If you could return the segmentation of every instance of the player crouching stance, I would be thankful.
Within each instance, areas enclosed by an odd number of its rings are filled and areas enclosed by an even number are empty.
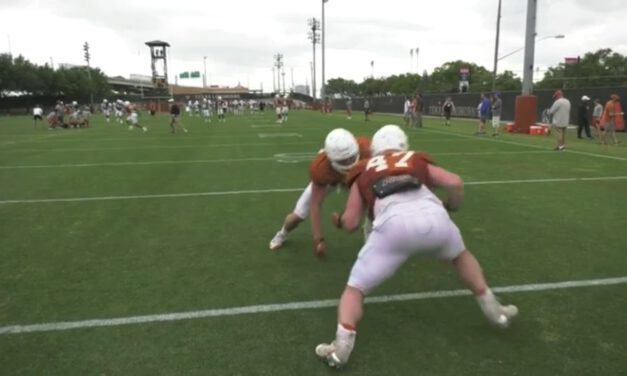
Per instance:
[[[345,180],[346,174],[361,158],[368,158],[370,154],[370,140],[364,137],[355,138],[350,132],[344,129],[338,128],[330,132],[326,137],[324,149],[320,151],[310,166],[310,182],[298,200],[294,211],[286,216],[283,226],[276,234],[270,242],[270,249],[275,250],[281,247],[287,239],[289,233],[311,214],[311,222],[314,250],[315,254],[320,257],[326,255],[326,244],[322,234],[321,217],[322,204],[326,196]]]
[[[336,337],[333,342],[320,344],[315,349],[315,354],[332,367],[340,367],[347,363],[354,346],[356,335],[356,326],[363,315],[363,297],[394,274],[399,267],[410,257],[416,254],[428,255],[451,263],[461,280],[473,293],[483,313],[490,322],[500,327],[507,327],[519,311],[514,305],[503,306],[498,302],[488,286],[478,261],[465,247],[460,231],[450,218],[447,210],[453,211],[459,208],[463,200],[463,183],[459,176],[434,165],[430,157],[420,152],[408,151],[407,135],[397,125],[386,125],[376,132],[372,140],[372,158],[360,162],[349,173],[347,179],[351,187],[345,210],[342,214],[333,213],[333,221],[336,226],[351,232],[356,230],[366,208],[373,223],[373,231],[361,249],[350,273],[349,279],[339,303]],[[443,187],[447,192],[446,202],[442,203],[430,189]]]

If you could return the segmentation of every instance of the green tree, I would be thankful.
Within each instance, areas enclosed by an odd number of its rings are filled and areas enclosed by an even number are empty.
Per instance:
[[[457,92],[459,88],[460,68],[468,68],[470,72],[470,91],[477,92],[490,91],[492,84],[492,73],[482,66],[479,66],[473,63],[458,60],[445,63],[439,67],[435,68],[431,75],[428,78],[429,82],[427,87],[427,91],[434,92]],[[501,88],[497,86],[498,89],[502,90]]]
[[[521,79],[517,77],[512,71],[507,70],[496,75],[496,88],[501,91],[522,91],[522,83]]]
[[[587,52],[576,64],[568,65],[564,63],[560,63],[556,66],[549,68],[542,80],[537,83],[535,87],[541,89],[593,87],[608,87],[623,86],[627,85],[627,57],[615,52],[610,49],[600,49],[594,52]]]
[[[110,91],[106,75],[97,68],[74,67],[76,68],[53,70],[49,65],[38,66],[30,62],[21,55],[15,58],[7,54],[0,54],[0,96],[11,91],[20,92],[30,95],[47,95],[52,96],[65,95],[85,98],[93,91],[93,95],[108,95]],[[91,81],[88,79],[91,73]]]
[[[4,92],[11,91],[15,89],[13,62],[10,54],[0,54],[0,95]]]
[[[352,80],[346,80],[342,78],[335,78],[327,81],[325,88],[326,93],[330,95],[336,94],[349,95],[355,95],[359,94],[359,88],[356,82]]]

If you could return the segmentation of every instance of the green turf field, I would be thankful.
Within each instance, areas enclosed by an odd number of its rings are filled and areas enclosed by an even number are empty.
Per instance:
[[[412,148],[428,151],[438,164],[461,175],[467,184],[464,208],[453,216],[470,248],[480,260],[492,287],[513,286],[512,291],[499,294],[504,302],[517,304],[521,313],[514,325],[504,331],[489,326],[471,297],[431,294],[462,288],[447,265],[415,257],[372,295],[399,299],[399,294],[426,293],[380,304],[368,304],[349,366],[339,372],[329,370],[312,353],[316,344],[331,340],[336,329],[334,300],[339,297],[363,238],[335,230],[327,219],[324,225],[330,255],[323,261],[314,258],[308,222],[295,231],[283,250],[268,251],[268,243],[308,182],[308,160],[322,146],[325,135],[334,127],[345,127],[357,135],[371,136],[381,124],[402,122],[400,117],[377,114],[367,124],[359,115],[348,121],[341,113],[325,116],[318,113],[293,111],[287,124],[277,127],[272,114],[229,117],[227,124],[182,118],[190,133],[170,135],[166,115],[140,118],[150,128],[146,134],[95,116],[92,129],[72,130],[34,129],[30,118],[0,117],[0,375],[618,375],[627,373],[627,209],[627,147],[601,146],[568,133],[566,152],[553,152],[553,137],[503,134],[499,139],[473,136],[475,121],[457,120],[445,128],[439,119],[427,119],[423,129],[409,131]],[[326,201],[325,216],[343,208],[346,195],[338,192]],[[583,281],[584,286],[554,285],[565,281]]]

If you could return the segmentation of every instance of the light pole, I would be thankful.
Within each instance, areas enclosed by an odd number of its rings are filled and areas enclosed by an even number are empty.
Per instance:
[[[315,68],[315,58],[316,44],[320,42],[320,23],[316,18],[312,18],[308,20],[308,24],[310,28],[310,30],[308,34],[308,38],[312,41],[313,59],[312,76],[312,96],[315,101],[316,97],[316,91]]]
[[[492,77],[492,89],[494,92],[495,87],[497,72],[497,67],[498,61],[502,60],[518,52],[522,51],[526,47],[521,47],[515,50],[511,51],[504,55],[497,58],[498,48],[498,41],[496,49],[495,47],[495,52],[494,69]],[[545,36],[540,38],[535,41],[536,43],[544,40],[551,39],[562,39],[566,36],[562,34],[557,34],[559,35]]]
[[[206,64],[207,56],[204,56],[203,59],[204,66],[203,83],[203,88],[206,88],[207,86],[207,75]]]
[[[494,58],[494,62],[492,78],[492,91],[494,92],[496,89],[496,80],[498,60],[499,41],[500,33],[501,6],[501,0],[499,0],[498,3],[497,17],[496,36],[495,47]]]
[[[417,48],[419,47],[415,48],[416,64],[416,73],[419,73],[418,64],[419,52],[419,48]]]
[[[90,57],[89,46],[88,42],[85,42],[83,46],[84,53],[84,57],[87,65],[87,72],[89,81],[90,91],[90,107],[93,107],[93,84],[91,74],[90,61]]]
[[[527,16],[526,23],[525,47],[523,72],[522,93],[523,96],[532,94],[532,83],[534,59],[535,48],[536,26],[537,4],[537,0],[528,0]]]
[[[283,55],[281,54],[276,54],[274,55],[275,61],[275,65],[277,77],[277,92],[281,90],[281,73],[283,65]]]
[[[321,62],[322,66],[321,71],[321,80],[322,78],[320,94],[321,99],[325,99],[325,88],[326,84],[325,79],[325,25],[325,3],[329,0],[322,0],[322,5],[321,28]]]
[[[551,39],[564,39],[566,35],[561,34],[557,34],[559,35],[545,36],[540,38],[535,41],[536,43],[544,40]],[[508,57],[518,52],[522,51],[526,47],[521,47],[506,54],[502,56],[497,59],[499,61]]]
[[[521,95],[516,97],[514,122],[515,124],[515,131],[521,133],[529,133],[530,126],[535,124],[537,117],[537,97],[532,94],[532,83],[536,29],[537,0],[528,0],[527,5],[527,12],[525,44],[524,65],[522,91]]]

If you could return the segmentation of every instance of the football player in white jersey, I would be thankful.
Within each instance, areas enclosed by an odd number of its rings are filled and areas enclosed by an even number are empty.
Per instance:
[[[41,106],[40,105],[36,105],[33,109],[33,115],[34,127],[36,127],[38,121],[42,121],[43,119],[43,110]]]
[[[227,122],[225,117],[228,110],[228,104],[226,100],[223,100],[221,96],[218,96],[217,101],[217,106],[218,118],[219,122],[223,122],[223,123]]]
[[[277,93],[274,98],[274,106],[277,117],[276,123],[282,123],[282,102],[281,95]]]
[[[101,110],[103,114],[105,117],[107,123],[111,122],[110,121],[110,115],[109,104],[107,100],[108,99],[103,99],[103,101],[101,105]]]
[[[289,113],[289,103],[291,99],[290,98],[288,95],[284,95],[282,102],[281,114],[282,116],[282,122],[287,122]]]
[[[207,98],[203,98],[202,103],[202,114],[205,123],[207,122],[211,122],[211,117],[210,104]]]
[[[129,126],[129,130],[133,130],[135,127],[139,128],[143,130],[143,132],[147,132],[147,127],[143,126],[143,128],[139,123],[139,117],[136,105],[128,101],[124,101],[124,109],[127,115],[126,121]]]
[[[115,113],[116,121],[121,124],[125,123],[124,122],[123,119],[124,111],[123,113],[124,107],[124,103],[121,99],[117,99],[115,105]]]

